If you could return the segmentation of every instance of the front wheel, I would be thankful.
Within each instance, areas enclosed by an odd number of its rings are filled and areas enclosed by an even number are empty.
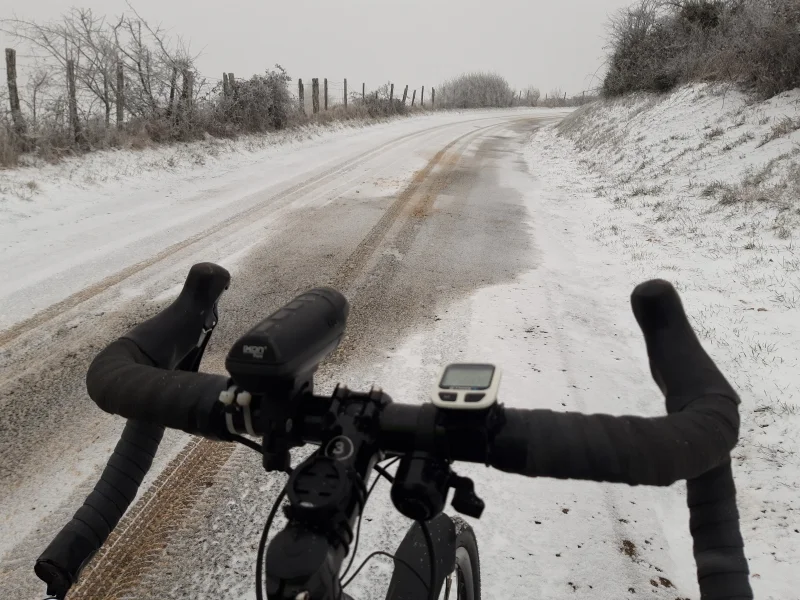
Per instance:
[[[456,548],[455,567],[452,573],[447,576],[441,598],[445,600],[480,600],[480,565],[477,541],[473,530],[469,524],[459,517],[451,517],[456,531]]]

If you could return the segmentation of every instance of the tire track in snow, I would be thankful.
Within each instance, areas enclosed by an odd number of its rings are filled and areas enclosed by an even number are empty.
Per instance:
[[[137,301],[128,302],[120,308],[114,306],[116,299],[107,297],[119,289],[106,279],[106,292],[94,286],[77,295],[77,311],[61,305],[53,306],[40,327],[34,327],[0,349],[1,384],[0,406],[14,407],[0,416],[0,450],[0,478],[5,484],[0,490],[0,500],[18,504],[14,499],[43,462],[52,463],[51,457],[83,450],[84,444],[76,445],[69,440],[86,439],[87,427],[107,430],[110,418],[93,407],[85,396],[84,373],[91,359],[100,348],[138,322],[151,316],[155,306]],[[490,120],[497,122],[498,116],[443,124],[399,137],[281,192],[286,197],[281,203],[273,201],[279,194],[264,201],[263,211],[236,223],[197,243],[195,247],[184,243],[182,252],[175,248],[171,258],[163,257],[161,264],[150,259],[151,268],[141,265],[117,275],[117,283],[140,280],[173,268],[174,263],[196,262],[192,257],[218,245],[225,247],[229,238],[236,240],[245,228],[260,228],[259,219],[272,219],[277,212],[291,211],[284,225],[303,231],[305,211],[295,209],[295,203],[309,197],[325,196],[332,193],[338,198],[342,186],[361,179],[365,168],[375,169],[375,161],[382,162],[377,168],[381,171],[401,160],[393,156],[407,154],[405,143],[424,147],[430,137],[436,140],[450,135],[451,128],[478,127],[473,123]],[[89,436],[90,444],[97,441],[98,435]],[[391,158],[391,165],[385,165],[382,157]],[[43,478],[34,486],[49,485]],[[340,256],[346,256],[349,248],[345,248]]]
[[[262,203],[253,207],[166,248],[147,260],[141,261],[73,294],[42,311],[0,332],[0,349],[34,329],[44,324],[63,313],[98,295],[109,288],[120,283],[182,250],[205,240],[210,236],[229,228],[233,229],[253,219],[254,215],[267,209],[272,210],[276,208],[273,201],[265,207]],[[298,194],[307,193],[356,168],[365,162],[394,147],[399,143],[406,142],[441,129],[475,121],[490,119],[495,117],[484,118],[445,124],[401,136],[326,170],[313,178],[295,185],[275,196],[272,200],[287,204]]]

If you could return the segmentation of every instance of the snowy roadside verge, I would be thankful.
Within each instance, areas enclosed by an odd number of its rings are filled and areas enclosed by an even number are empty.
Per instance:
[[[792,598],[799,580],[795,571],[800,537],[800,503],[793,491],[800,467],[798,455],[800,327],[797,303],[800,298],[800,253],[793,242],[798,211],[794,183],[798,134],[786,124],[797,119],[798,92],[787,94],[757,105],[735,92],[695,85],[665,97],[644,97],[591,107],[575,114],[557,128],[547,128],[534,136],[527,158],[533,174],[553,190],[542,196],[546,206],[582,232],[587,253],[593,246],[614,257],[621,270],[608,270],[603,287],[624,298],[638,282],[656,277],[675,283],[702,342],[743,397],[741,439],[733,455],[742,523],[757,598]]]

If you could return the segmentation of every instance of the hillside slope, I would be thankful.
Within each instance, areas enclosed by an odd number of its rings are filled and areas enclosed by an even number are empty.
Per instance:
[[[601,244],[625,266],[627,281],[608,275],[606,284],[627,293],[635,283],[658,276],[675,282],[702,341],[742,396],[741,442],[734,455],[743,529],[757,598],[796,597],[800,503],[794,490],[800,466],[799,447],[800,357],[800,250],[795,241],[800,221],[800,91],[789,92],[762,103],[751,102],[742,94],[729,88],[696,85],[665,96],[642,95],[582,108],[560,124],[536,134],[528,152],[529,169],[549,188],[548,207],[562,216],[565,226],[582,228],[587,244]],[[688,528],[679,523],[681,534],[688,542]]]

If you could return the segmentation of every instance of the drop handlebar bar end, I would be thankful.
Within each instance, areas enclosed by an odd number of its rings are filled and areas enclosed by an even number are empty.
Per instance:
[[[101,352],[94,360],[87,373],[87,388],[98,406],[111,413],[132,418],[125,426],[115,450],[94,489],[70,521],[56,536],[38,558],[34,567],[36,575],[47,584],[47,593],[63,599],[83,568],[108,537],[135,498],[140,484],[151,465],[167,425],[188,430],[205,428],[211,401],[189,402],[189,398],[176,406],[159,402],[166,390],[147,375],[160,374],[172,383],[165,389],[173,392],[182,382],[191,380],[194,385],[204,385],[205,395],[215,385],[224,385],[219,378],[205,375],[193,380],[190,374],[175,372],[171,369],[197,370],[210,333],[217,323],[217,302],[231,280],[225,268],[209,263],[201,263],[193,266],[177,299],[163,311],[139,325]],[[149,405],[139,406],[137,388],[140,383],[151,393]],[[137,419],[140,415],[149,418],[148,422]]]
[[[663,280],[652,280],[636,286],[630,298],[634,315],[645,338],[652,376],[666,398],[668,413],[680,411],[689,403],[703,396],[721,396],[729,399],[738,405],[740,401],[737,394],[702,347],[686,315],[680,297],[672,284]]]
[[[738,438],[740,398],[702,347],[686,316],[680,297],[672,285],[664,280],[652,280],[636,287],[631,298],[633,311],[645,338],[652,376],[664,394],[668,413],[682,411],[696,404],[698,410],[710,415],[714,413],[718,420],[705,425],[703,433],[727,446],[727,454],[719,461],[720,444],[715,453],[710,442],[704,458],[718,461],[716,466],[687,481],[687,502],[690,512],[690,529],[702,600],[735,599],[740,600],[753,599],[736,501],[736,491],[729,454]]]

